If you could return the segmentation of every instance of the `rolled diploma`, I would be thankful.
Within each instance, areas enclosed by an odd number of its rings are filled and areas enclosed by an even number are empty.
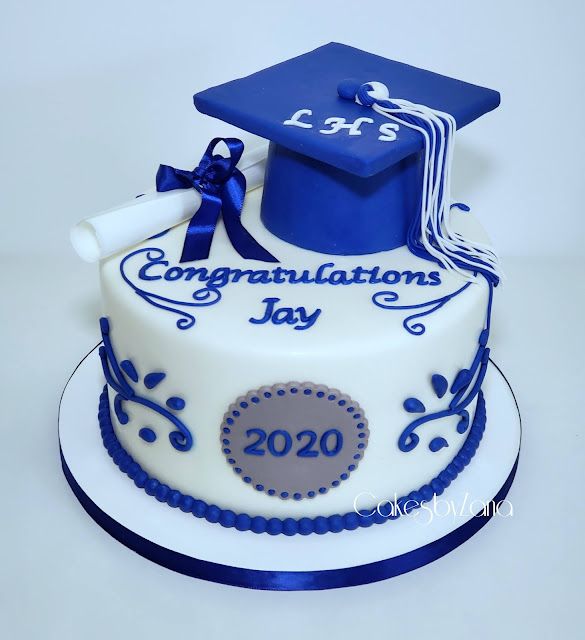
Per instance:
[[[81,221],[70,230],[70,239],[74,249],[81,258],[88,262],[95,262],[136,244],[183,222],[193,216],[201,204],[201,195],[194,188],[161,192],[149,192],[127,203]],[[262,145],[244,153],[237,166],[246,177],[247,192],[263,185],[266,162],[267,145]]]

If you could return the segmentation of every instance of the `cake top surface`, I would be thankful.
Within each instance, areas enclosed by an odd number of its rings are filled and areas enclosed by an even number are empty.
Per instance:
[[[198,93],[194,97],[195,106],[201,112],[215,117],[302,154],[362,177],[372,176],[423,148],[423,137],[411,129],[402,127],[393,144],[381,142],[379,127],[389,120],[353,101],[339,97],[338,88],[348,77],[354,79],[356,86],[369,82],[380,82],[389,87],[390,98],[406,100],[452,114],[459,129],[499,106],[500,99],[498,92],[378,56],[343,44],[330,43],[312,51],[240,79],[234,80]],[[365,116],[371,120],[370,126],[356,128],[357,133],[346,136],[331,135],[339,122],[354,123]]]

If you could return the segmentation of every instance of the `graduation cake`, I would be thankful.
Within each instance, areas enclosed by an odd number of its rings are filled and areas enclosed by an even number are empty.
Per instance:
[[[143,195],[127,206],[80,224],[73,232],[73,242],[87,258],[99,258],[103,303],[101,359],[106,380],[98,409],[103,442],[114,462],[136,485],[161,502],[195,516],[243,531],[285,535],[335,532],[386,523],[442,493],[462,476],[480,446],[488,412],[481,389],[488,362],[492,296],[500,276],[497,258],[468,206],[451,200],[450,183],[455,132],[499,105],[497,92],[333,43],[281,64],[201,92],[193,97],[197,110],[269,141],[267,154],[261,147],[249,152],[239,138],[212,139],[194,171],[161,165],[156,176],[157,192]]]

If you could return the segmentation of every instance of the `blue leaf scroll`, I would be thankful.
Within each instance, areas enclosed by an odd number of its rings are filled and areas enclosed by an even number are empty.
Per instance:
[[[185,401],[177,396],[171,396],[166,402],[168,409],[148,398],[138,394],[128,379],[135,383],[140,382],[138,373],[131,360],[125,360],[118,364],[110,338],[110,326],[107,318],[101,317],[100,324],[104,344],[98,349],[105,377],[108,384],[116,393],[114,400],[114,410],[120,424],[124,425],[128,423],[130,419],[124,408],[124,402],[133,402],[141,405],[158,414],[170,423],[174,430],[169,435],[169,441],[176,450],[184,452],[190,450],[193,445],[193,438],[191,432],[181,420],[169,410],[180,411],[185,407]],[[165,378],[165,374],[161,372],[151,372],[144,377],[144,386],[149,389],[153,388]],[[139,432],[140,437],[145,441],[150,443],[156,441],[156,434],[151,427],[142,427]]]
[[[393,291],[379,291],[372,295],[372,302],[377,306],[383,309],[398,310],[421,310],[406,317],[403,321],[403,326],[410,334],[418,336],[424,334],[426,330],[426,326],[421,322],[415,322],[421,318],[429,315],[441,308],[453,298],[460,294],[472,284],[471,280],[454,292],[439,298],[418,304],[408,305],[394,304],[399,301],[399,294]]]
[[[461,369],[455,376],[450,388],[451,398],[447,407],[441,410],[422,415],[409,423],[399,436],[398,445],[399,449],[404,452],[412,451],[419,444],[420,438],[416,431],[420,426],[455,415],[460,417],[456,429],[459,434],[466,433],[470,423],[470,417],[467,408],[479,393],[487,370],[490,350],[486,346],[489,338],[493,292],[493,283],[486,277],[489,289],[485,328],[481,331],[478,341],[478,347],[470,367]],[[447,379],[443,375],[435,373],[431,377],[431,385],[438,399],[444,397],[449,386]],[[404,411],[422,413],[426,410],[424,405],[416,396],[405,399],[404,406]],[[435,437],[429,444],[429,448],[433,453],[449,445],[444,437]],[[469,283],[458,291],[460,292],[469,285]]]
[[[144,253],[149,261],[161,260],[166,255],[162,249],[154,247],[149,247],[134,251],[123,258],[120,264],[120,272],[123,279],[134,291],[138,295],[148,303],[158,308],[180,316],[176,323],[177,328],[184,330],[188,329],[195,325],[195,316],[187,310],[194,307],[204,307],[216,304],[221,298],[221,292],[216,289],[207,288],[199,290],[192,294],[193,301],[177,300],[147,291],[135,284],[126,273],[127,262],[134,257]]]

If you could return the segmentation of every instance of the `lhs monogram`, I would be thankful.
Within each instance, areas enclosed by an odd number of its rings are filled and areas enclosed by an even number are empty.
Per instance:
[[[374,124],[374,119],[367,117],[359,117],[355,121],[348,123],[344,117],[331,116],[324,120],[323,125],[330,127],[319,129],[319,133],[325,135],[330,135],[345,131],[351,136],[357,136],[362,134],[361,126],[365,124]],[[282,122],[286,126],[295,126],[300,128],[309,129],[313,128],[313,124],[307,119],[313,114],[311,109],[304,108],[296,111],[290,118]],[[378,140],[386,142],[391,142],[397,139],[396,133],[399,129],[399,125],[392,122],[381,124],[378,130],[380,134]]]

